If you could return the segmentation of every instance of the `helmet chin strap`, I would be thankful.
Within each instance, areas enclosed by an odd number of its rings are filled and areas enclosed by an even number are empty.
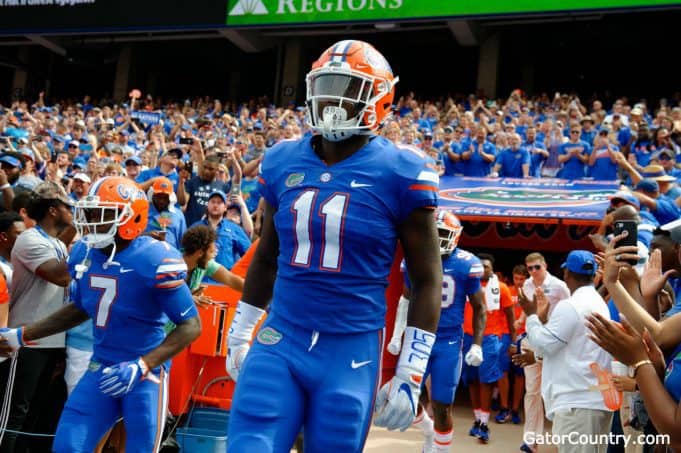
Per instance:
[[[342,127],[347,118],[347,111],[341,107],[335,106],[326,106],[323,111],[322,126],[323,134],[324,138],[330,141],[337,142],[348,138],[348,134],[343,131],[338,131],[339,127]]]

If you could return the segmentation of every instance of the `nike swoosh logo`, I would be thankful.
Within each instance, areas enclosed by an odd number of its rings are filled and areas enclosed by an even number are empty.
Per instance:
[[[120,273],[126,273],[134,271],[134,269],[128,269],[121,267],[120,269]]]
[[[182,312],[181,311],[181,316],[183,317],[190,312],[193,307],[189,307],[189,308]]]
[[[354,180],[352,180],[350,184],[351,187],[354,188],[371,187],[372,185],[370,184],[358,183]]]
[[[456,340],[452,341],[449,341],[448,344],[452,345],[456,343]]]
[[[371,360],[359,362],[355,362],[354,359],[351,363],[351,367],[352,369],[356,369],[362,367],[371,363],[372,362]]]

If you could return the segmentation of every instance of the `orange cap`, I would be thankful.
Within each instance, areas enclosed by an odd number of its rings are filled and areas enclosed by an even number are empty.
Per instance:
[[[167,178],[163,177],[158,177],[154,182],[152,186],[154,194],[166,194],[170,195],[174,193],[173,185],[171,181]]]

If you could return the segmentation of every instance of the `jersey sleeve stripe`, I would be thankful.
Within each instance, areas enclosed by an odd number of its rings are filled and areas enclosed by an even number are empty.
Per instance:
[[[258,179],[258,181],[260,184],[267,185],[265,179],[261,176],[259,176]]]
[[[170,273],[158,274],[156,275],[156,279],[159,280],[167,278],[176,278],[181,274],[178,272],[168,272]]]
[[[419,173],[416,179],[420,180],[421,181],[426,181],[431,182],[435,184],[439,184],[439,178],[438,174],[432,171],[426,171],[424,170]]]
[[[437,192],[438,188],[434,186],[427,185],[421,184],[413,184],[408,187],[409,190],[430,191]]]
[[[169,258],[165,258],[161,261],[165,263],[181,263],[184,261],[181,259]]]
[[[173,288],[178,287],[185,283],[184,280],[172,280],[170,281],[166,281],[158,283],[154,286],[157,288]]]
[[[178,272],[187,271],[187,267],[186,264],[169,264],[165,265],[161,265],[157,267],[156,274],[158,274],[172,272]]]

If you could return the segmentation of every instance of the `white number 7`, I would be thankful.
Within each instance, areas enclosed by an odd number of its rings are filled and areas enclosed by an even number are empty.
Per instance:
[[[97,314],[95,322],[96,327],[105,327],[108,321],[111,304],[115,301],[117,294],[117,279],[108,277],[98,276],[90,276],[90,287],[94,289],[102,290],[98,304],[97,310]]]

